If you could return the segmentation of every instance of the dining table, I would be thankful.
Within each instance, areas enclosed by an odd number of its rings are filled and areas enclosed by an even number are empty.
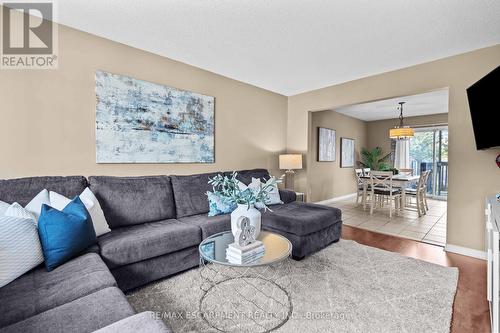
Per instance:
[[[395,187],[401,188],[401,197],[403,208],[407,207],[406,206],[406,193],[405,189],[409,187],[412,183],[417,183],[420,177],[419,175],[398,174],[392,177],[392,182]],[[361,178],[363,185],[363,194],[362,199],[363,209],[367,208],[366,207],[366,199],[368,186],[370,183],[370,179],[371,179],[370,175],[363,175],[359,177]]]

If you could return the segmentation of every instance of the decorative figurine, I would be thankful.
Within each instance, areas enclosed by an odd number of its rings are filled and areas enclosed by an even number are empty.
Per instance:
[[[255,241],[255,227],[250,224],[250,220],[248,217],[242,216],[237,222],[237,229],[234,239],[235,237],[235,242],[241,247],[247,246],[248,245]]]

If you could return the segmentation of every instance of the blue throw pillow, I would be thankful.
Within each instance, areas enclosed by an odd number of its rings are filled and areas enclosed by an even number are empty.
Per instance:
[[[78,195],[61,211],[60,211],[43,203],[38,224],[38,230],[45,260],[45,265],[48,271],[50,271],[77,255],[90,246],[96,243],[96,236],[90,215]]]
[[[207,192],[208,199],[209,203],[209,211],[208,216],[213,216],[225,214],[230,213],[238,207],[235,203],[229,201],[224,197],[217,193]]]

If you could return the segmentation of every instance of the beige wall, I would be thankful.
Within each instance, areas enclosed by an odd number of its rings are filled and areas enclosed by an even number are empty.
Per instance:
[[[278,154],[285,150],[287,105],[286,97],[178,62],[66,27],[59,26],[59,70],[0,70],[0,108],[2,127],[0,131],[0,178],[6,178],[37,175],[66,175],[73,174],[94,175],[98,174],[115,175],[182,174],[221,170],[262,167],[276,170]],[[95,73],[98,69],[208,95],[215,96],[216,142],[216,155],[215,164],[95,164]]]
[[[367,122],[367,139],[368,143],[367,148],[372,149],[376,147],[380,147],[384,153],[389,153],[391,150],[391,141],[388,135],[390,129],[394,127],[399,120],[393,119],[388,120],[383,120]],[[448,114],[444,113],[444,114],[427,115],[423,116],[409,117],[404,117],[404,124],[410,126],[422,126],[440,124],[448,124]]]
[[[484,196],[500,191],[500,174],[495,162],[495,157],[499,153],[498,149],[476,151],[471,120],[467,101],[466,88],[500,64],[500,45],[491,47],[403,69],[382,74],[289,97],[288,102],[288,111],[287,146],[289,150],[306,153],[308,141],[308,111],[315,110],[335,109],[336,107],[387,98],[409,95],[449,87],[449,172],[448,218],[447,241],[450,244],[482,250],[484,238],[483,226]],[[310,191],[306,183],[306,174],[310,179],[310,183],[317,182],[316,177],[322,176],[307,171],[298,174],[296,184],[300,189]],[[490,112],[496,112],[493,108]]]
[[[312,131],[310,131],[309,148],[308,150],[312,158],[308,166],[308,170],[311,174],[318,175],[318,177],[311,177],[309,200],[314,202],[322,200],[354,193],[356,190],[356,180],[352,168],[340,168],[340,138],[343,137],[355,139],[355,151],[356,161],[359,160],[359,154],[360,148],[366,146],[367,129],[366,122],[333,111],[327,110],[328,111],[310,112]],[[336,160],[333,162],[317,162],[318,147],[317,128],[324,127],[336,130]]]

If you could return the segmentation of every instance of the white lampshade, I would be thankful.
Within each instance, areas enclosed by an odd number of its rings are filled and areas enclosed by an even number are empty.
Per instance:
[[[283,154],[279,156],[279,167],[280,169],[289,170],[298,169],[302,169],[302,155],[300,154]]]

